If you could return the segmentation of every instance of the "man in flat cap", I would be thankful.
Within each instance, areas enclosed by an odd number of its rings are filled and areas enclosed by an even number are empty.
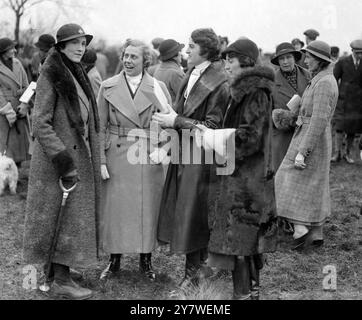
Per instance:
[[[333,121],[335,131],[335,153],[331,160],[333,162],[337,162],[344,158],[348,164],[353,164],[354,162],[351,153],[355,136],[358,133],[362,133],[362,55],[362,39],[359,39],[352,42],[350,45],[352,49],[352,54],[346,57],[342,57],[336,64],[334,70],[335,77],[339,83],[339,100],[335,111]],[[342,152],[343,140],[346,134],[346,153]]]
[[[306,44],[309,45],[309,43],[316,40],[319,35],[320,35],[318,31],[314,29],[310,29],[306,30],[303,34],[305,35],[306,39]]]

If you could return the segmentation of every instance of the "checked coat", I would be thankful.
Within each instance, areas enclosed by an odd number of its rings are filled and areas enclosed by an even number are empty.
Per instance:
[[[338,100],[338,88],[337,83],[333,75],[332,65],[316,75],[308,85],[303,95],[296,129],[287,153],[276,175],[275,184],[277,207],[278,216],[303,224],[313,226],[321,225],[330,215],[331,210],[330,205],[329,177],[330,161],[332,149],[331,126],[331,120]],[[294,167],[294,162],[298,152],[305,156],[306,169],[300,171]]]

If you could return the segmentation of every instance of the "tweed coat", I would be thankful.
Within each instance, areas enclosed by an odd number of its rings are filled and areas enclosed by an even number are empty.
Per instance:
[[[300,111],[294,135],[286,155],[276,175],[275,184],[278,216],[286,218],[292,221],[311,226],[323,224],[331,212],[330,202],[329,179],[330,161],[332,149],[331,128],[331,121],[338,99],[338,86],[333,74],[332,65],[325,70],[319,72],[311,81],[306,89],[302,98]],[[298,152],[305,156],[306,169],[300,171],[294,167],[294,162]]]
[[[277,243],[277,225],[274,189],[274,174],[272,162],[272,94],[274,78],[274,70],[264,66],[258,66],[245,69],[231,85],[230,90],[232,99],[225,116],[223,128],[236,128],[235,137],[235,169],[232,174],[215,177],[210,187],[209,202],[209,222],[210,232],[209,252],[224,255],[237,255],[248,256],[275,251]]]
[[[350,56],[340,59],[335,65],[334,74],[339,84],[339,97],[333,120],[335,124],[335,129],[348,133],[362,133],[362,62],[356,70],[352,56],[351,54]]]
[[[129,130],[138,129],[148,134],[150,130],[151,119],[156,108],[143,92],[153,88],[153,78],[145,71],[140,85],[134,97],[132,97],[127,84],[124,70],[118,75],[102,83],[98,99],[101,128],[101,158],[102,164],[106,164],[111,179],[103,182],[102,196],[101,235],[102,250],[108,253],[150,253],[157,247],[157,228],[161,197],[164,184],[164,173],[162,164],[150,164],[149,155],[153,150],[152,143],[149,147],[150,138],[127,136]],[[148,163],[132,163],[129,157],[136,144],[134,139],[139,138],[141,144],[140,153],[144,152]],[[161,87],[171,104],[171,99],[164,84],[160,82]],[[107,130],[110,134],[107,140]]]
[[[275,76],[275,86],[273,92],[274,105],[273,109],[282,109],[289,110],[287,104],[293,96],[293,95],[298,94],[301,98],[310,79],[310,75],[308,71],[297,65],[296,64],[297,74],[297,84],[298,88],[297,91],[290,85],[288,81],[283,75],[280,68],[276,71]],[[279,167],[287,151],[294,132],[294,128],[290,128],[289,130],[280,130],[273,126],[273,160],[274,168],[276,171]]]
[[[6,147],[6,141],[9,130],[10,129],[7,155],[12,158],[16,162],[20,162],[30,159],[29,150],[30,136],[28,122],[26,117],[17,120],[13,126],[9,129],[9,123],[4,115],[0,115],[0,152],[4,151]],[[0,61],[0,109],[9,102],[10,102],[15,112],[16,112],[16,108],[20,103],[19,99],[29,84],[25,70],[18,59],[14,58],[13,61],[13,72]]]
[[[162,81],[166,86],[171,96],[173,106],[174,105],[176,98],[178,92],[181,85],[183,79],[185,75],[178,64],[175,60],[167,60],[169,61],[162,62],[159,66],[155,71],[154,76],[157,80]]]
[[[80,179],[75,189],[69,196],[65,213],[62,221],[58,243],[53,262],[75,267],[87,267],[97,262],[97,227],[100,199],[100,152],[99,137],[96,131],[95,120],[98,115],[93,112],[91,106],[81,105],[84,94],[78,91],[72,75],[62,60],[59,52],[52,50],[42,68],[37,84],[37,90],[34,109],[33,131],[35,139],[30,169],[29,183],[26,210],[24,244],[24,260],[29,263],[42,263],[46,261],[55,225],[55,219],[60,207],[62,196],[62,192],[58,183],[59,178],[76,168]],[[72,115],[72,120],[84,118],[81,111],[88,108],[88,126],[84,125],[84,121],[72,126],[68,115]]]
[[[172,253],[182,254],[192,252],[207,247],[209,238],[208,217],[208,209],[207,204],[210,173],[210,165],[200,164],[186,164],[181,162],[180,164],[171,163],[168,170],[164,189],[162,197],[158,233],[158,238],[161,242],[170,243],[170,249]],[[175,107],[178,114],[174,127],[177,131],[193,129],[192,123],[200,123],[209,128],[216,129],[221,127],[223,118],[229,99],[227,79],[220,61],[213,63],[207,68],[194,85],[186,101],[184,95],[192,69],[187,74],[179,90]],[[193,149],[193,141],[188,139],[180,152]],[[182,146],[182,140],[179,145]]]

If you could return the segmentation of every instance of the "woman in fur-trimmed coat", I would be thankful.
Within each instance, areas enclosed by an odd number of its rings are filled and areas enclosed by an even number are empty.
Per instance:
[[[68,188],[78,180],[75,190],[70,193],[62,220],[59,238],[52,264],[55,274],[55,280],[52,287],[56,293],[73,299],[85,299],[92,293],[74,284],[69,276],[69,267],[88,267],[97,262],[97,216],[99,209],[100,187],[100,168],[99,119],[94,95],[88,78],[80,64],[73,61],[68,57],[79,58],[79,54],[92,37],[83,33],[80,26],[71,24],[62,27],[64,31],[75,30],[75,35],[68,41],[63,41],[57,36],[58,42],[56,48],[52,50],[44,64],[38,81],[34,113],[33,130],[35,139],[30,171],[25,226],[24,249],[24,259],[29,263],[46,263],[55,225],[55,220],[59,210],[62,198],[62,192],[59,186],[59,178]],[[78,48],[75,56],[72,51],[74,47]]]
[[[271,147],[272,127],[271,115],[272,111],[272,91],[274,79],[274,73],[272,69],[258,65],[258,48],[253,42],[244,38],[229,46],[223,54],[227,56],[225,68],[229,75],[231,101],[225,115],[223,128],[235,128],[235,171],[230,175],[218,176],[216,181],[210,189],[209,204],[209,226],[211,231],[209,245],[209,266],[232,270],[234,289],[234,299],[241,299],[258,298],[259,271],[263,266],[263,253],[275,251],[277,231],[273,176]]]

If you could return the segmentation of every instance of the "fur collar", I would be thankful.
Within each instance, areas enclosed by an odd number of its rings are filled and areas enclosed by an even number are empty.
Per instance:
[[[263,89],[271,93],[274,85],[275,75],[273,69],[266,66],[256,66],[254,67],[244,69],[240,75],[235,79],[234,79],[230,85],[230,92],[232,97],[234,101],[240,102],[246,94],[248,94],[258,89]]]
[[[41,72],[53,85],[58,94],[63,98],[66,104],[65,107],[71,127],[74,128],[82,135],[84,134],[84,123],[81,116],[78,93],[71,73],[64,63],[59,52],[53,48],[50,52],[42,68]]]

